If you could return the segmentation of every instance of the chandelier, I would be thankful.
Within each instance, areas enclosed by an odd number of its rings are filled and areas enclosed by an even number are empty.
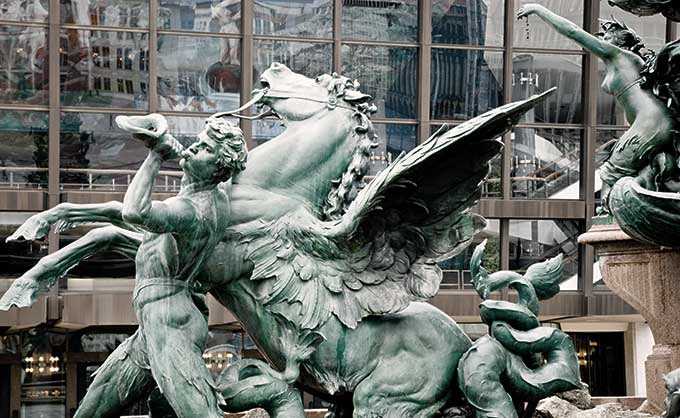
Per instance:
[[[24,370],[27,374],[42,375],[49,375],[60,372],[61,368],[59,366],[60,359],[58,356],[54,356],[50,354],[34,354],[23,359],[24,365]]]

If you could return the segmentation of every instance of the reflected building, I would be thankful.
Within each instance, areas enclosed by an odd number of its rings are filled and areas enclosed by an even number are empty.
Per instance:
[[[443,270],[441,292],[431,301],[478,337],[487,331],[478,325],[478,298],[472,289],[469,262],[475,244],[487,239],[484,264],[490,271],[511,270],[523,273],[530,264],[564,253],[564,291],[542,310],[545,320],[575,335],[583,377],[596,395],[618,396],[644,394],[646,385],[641,365],[654,340],[640,316],[603,285],[593,254],[577,243],[599,199],[597,168],[626,128],[622,113],[609,95],[601,94],[596,103],[588,103],[581,87],[602,81],[582,68],[586,53],[545,26],[539,19],[514,21],[520,0],[64,0],[60,4],[61,23],[50,27],[48,0],[0,0],[0,172],[0,292],[48,252],[64,247],[89,231],[91,226],[79,226],[47,241],[6,243],[4,239],[33,214],[59,202],[86,203],[120,200],[147,152],[144,145],[116,127],[115,115],[160,112],[167,117],[173,137],[190,145],[211,113],[239,107],[250,98],[250,86],[243,86],[244,78],[255,82],[274,60],[310,77],[337,71],[360,82],[362,91],[371,95],[379,111],[373,116],[379,145],[370,152],[369,176],[376,175],[401,153],[412,149],[445,124],[456,125],[490,109],[557,87],[557,91],[534,109],[505,138],[509,161],[491,161],[491,175],[483,185],[483,197],[473,210],[488,218],[488,225],[460,255],[440,263]],[[0,314],[0,416],[70,418],[96,370],[109,352],[137,327],[130,301],[134,280],[134,262],[118,254],[103,252],[84,261],[31,310]],[[234,359],[259,357],[258,351],[229,312],[210,299],[210,341],[203,358],[214,374]],[[541,0],[542,4],[577,23],[591,28],[597,21],[584,22],[583,10],[598,10],[603,19],[612,14],[628,22],[654,50],[678,30],[661,16],[633,19],[599,0]],[[280,121],[264,120],[241,123],[252,149],[284,131]],[[181,175],[176,162],[166,162],[155,183],[155,196],[163,200],[177,192]],[[59,51],[47,51],[50,28],[59,40]],[[146,404],[137,404],[124,413],[131,415],[147,413]],[[50,64],[59,68],[59,80],[48,80]],[[306,394],[305,406],[325,406]],[[583,190],[581,183],[591,184],[595,177],[595,190]],[[513,291],[499,296],[513,301]],[[419,16],[420,10],[431,10],[431,16]],[[159,13],[150,17],[150,2]],[[613,374],[612,365],[626,373]],[[58,100],[60,109],[49,106]]]

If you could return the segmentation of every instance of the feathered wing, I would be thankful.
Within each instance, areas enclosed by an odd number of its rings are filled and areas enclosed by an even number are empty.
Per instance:
[[[363,317],[400,312],[411,302],[431,298],[439,289],[441,271],[435,262],[454,256],[468,245],[475,234],[485,227],[485,219],[468,211],[481,196],[481,185],[489,170],[489,162],[502,150],[502,142],[497,138],[507,132],[520,117],[552,91],[495,109],[449,130],[442,128],[425,142],[397,159],[361,191],[340,220],[332,222],[323,222],[307,210],[302,210],[243,234],[249,258],[254,264],[253,280],[274,280],[263,288],[260,297],[267,308],[284,316],[302,328],[316,329],[334,315],[346,326],[353,329]]]

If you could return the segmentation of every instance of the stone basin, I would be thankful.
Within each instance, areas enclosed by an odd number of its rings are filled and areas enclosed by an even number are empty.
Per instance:
[[[642,408],[649,413],[660,414],[663,410],[663,402],[666,396],[662,375],[680,367],[680,250],[660,247],[635,240],[622,231],[616,224],[595,225],[587,232],[579,237],[579,243],[594,246],[599,259],[599,263],[603,280],[612,291],[637,310],[650,325],[655,341],[652,353],[645,362],[647,393],[647,400]]]

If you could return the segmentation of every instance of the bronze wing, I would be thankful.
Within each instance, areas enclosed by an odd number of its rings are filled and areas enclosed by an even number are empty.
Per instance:
[[[437,293],[442,275],[436,262],[452,257],[469,245],[474,235],[485,227],[485,219],[468,211],[481,197],[481,185],[489,171],[489,161],[498,156],[502,148],[501,136],[551,90],[541,95],[500,107],[450,129],[445,126],[426,141],[407,154],[403,154],[371,181],[357,196],[339,221],[322,222],[308,210],[301,210],[243,235],[243,242],[248,245],[248,257],[254,264],[253,280],[275,280],[271,286],[263,286],[262,301],[268,308],[283,315],[302,328],[317,329],[334,314],[346,327],[354,328],[365,317],[399,312],[413,301],[429,299]]]

